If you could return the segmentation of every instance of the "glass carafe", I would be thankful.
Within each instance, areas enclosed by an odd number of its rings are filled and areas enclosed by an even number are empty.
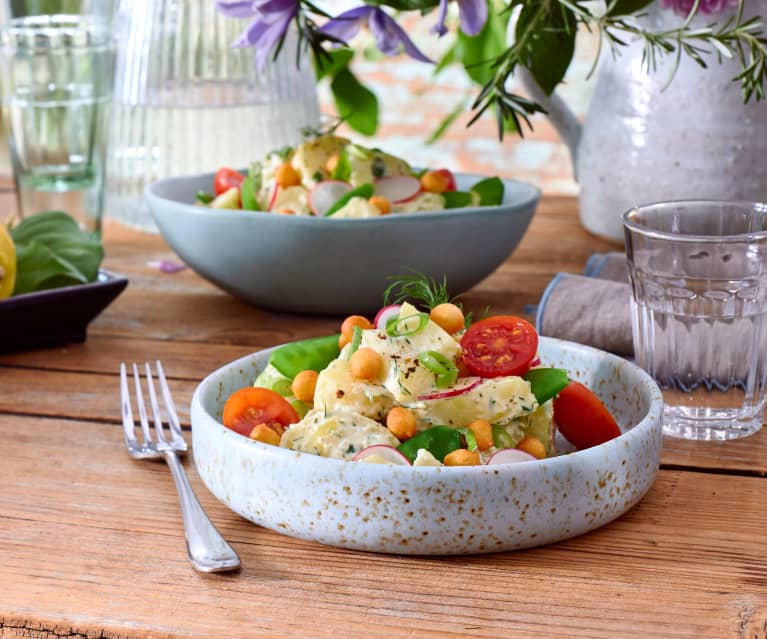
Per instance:
[[[218,14],[212,0],[118,0],[114,24],[118,47],[107,184],[106,214],[131,226],[157,232],[143,196],[146,185],[161,178],[213,171],[222,166],[243,169],[272,149],[298,141],[303,127],[316,127],[320,121],[314,74],[308,61],[297,67],[295,56],[287,53],[295,48],[295,36],[289,34],[284,53],[275,62],[270,59],[262,70],[257,69],[252,48],[236,49],[231,44],[248,23]]]

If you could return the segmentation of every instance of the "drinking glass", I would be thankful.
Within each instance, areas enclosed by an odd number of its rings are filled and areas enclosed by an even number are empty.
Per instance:
[[[231,46],[248,23],[217,13],[213,0],[119,0],[114,20],[115,33],[119,43],[110,142],[109,177],[107,188],[107,215],[142,230],[157,231],[144,198],[145,186],[160,178],[215,171],[222,166],[244,169],[273,149],[297,143],[305,127],[318,127],[320,117],[314,72],[305,60],[297,67],[295,54],[296,36],[291,31],[278,60],[269,60],[261,70],[256,65],[253,48],[235,48]]]
[[[746,202],[680,201],[641,206],[623,214],[629,270],[633,293],[633,337],[636,361],[658,382],[665,396],[664,432],[672,436],[700,440],[726,440],[748,436],[763,426],[767,369],[767,204]]]
[[[46,210],[63,210],[74,216],[84,229],[100,233],[103,206],[109,106],[112,90],[115,50],[108,22],[93,16],[59,15],[38,15],[12,19],[0,31],[0,76],[3,118],[8,129],[11,163],[13,167],[19,213],[23,217]]]

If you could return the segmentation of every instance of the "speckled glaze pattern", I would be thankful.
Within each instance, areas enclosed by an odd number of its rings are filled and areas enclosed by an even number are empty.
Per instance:
[[[279,215],[260,212],[213,209],[192,205],[196,191],[211,189],[213,174],[167,179],[151,185],[146,191],[150,209],[166,241],[193,270],[222,289],[257,306],[286,311],[324,314],[372,313],[378,309],[390,276],[404,274],[409,267],[441,280],[446,276],[452,296],[469,289],[494,271],[512,253],[526,231],[540,196],[539,190],[530,184],[505,179],[505,199],[501,206],[453,209],[440,212],[391,215],[365,219],[339,219]],[[482,177],[457,174],[458,189],[467,189]]]
[[[662,396],[652,379],[638,367],[616,356],[592,348],[550,338],[540,338],[540,352],[543,363],[568,369],[574,379],[584,382],[601,396],[624,430],[623,435],[600,446],[539,461],[512,465],[451,468],[392,466],[355,463],[303,454],[253,441],[225,428],[219,421],[224,401],[233,390],[249,385],[268,359],[269,351],[262,351],[231,363],[208,376],[196,389],[191,408],[194,458],[199,474],[208,488],[223,503],[248,520],[284,534],[339,547],[386,553],[440,555],[479,553],[522,549],[573,537],[602,526],[623,514],[645,495],[654,480],[660,463]]]
[[[642,66],[643,48],[640,41],[621,48],[621,55],[615,59],[605,46],[590,106],[582,129],[578,130],[574,117],[557,99],[548,109],[553,122],[571,149],[580,188],[580,213],[583,226],[595,233],[623,242],[622,213],[637,205],[669,200],[697,199],[764,201],[767,191],[767,108],[763,102],[744,104],[740,84],[731,80],[741,71],[736,58],[718,62],[714,54],[707,57],[707,70],[685,56],[670,84],[675,54],[660,59],[654,72],[647,74]],[[645,27],[655,31],[678,28],[685,18],[655,2],[647,8],[647,15],[639,20]],[[703,27],[716,20],[720,26],[736,11],[732,9],[715,15],[697,15],[692,26]],[[745,16],[767,15],[767,0],[751,0],[746,3]]]

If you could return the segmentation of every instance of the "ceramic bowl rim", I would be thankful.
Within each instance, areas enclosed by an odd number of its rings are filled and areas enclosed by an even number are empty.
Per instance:
[[[649,398],[648,410],[641,420],[617,437],[597,446],[536,461],[537,466],[542,464],[554,471],[571,464],[575,458],[583,460],[599,455],[603,451],[619,447],[634,437],[639,437],[641,432],[655,428],[660,429],[664,402],[660,389],[650,375],[635,364],[616,355],[593,347],[551,337],[540,337],[541,342],[567,349],[571,349],[602,358],[619,366],[627,366],[639,380],[637,386],[641,387],[644,396]],[[264,454],[284,459],[286,464],[308,459],[330,472],[333,468],[364,469],[376,468],[376,465],[356,463],[345,460],[325,457],[269,445],[248,438],[227,428],[203,406],[201,396],[208,385],[216,383],[219,377],[230,369],[247,364],[260,353],[266,354],[279,346],[275,346],[252,353],[223,365],[206,376],[195,388],[191,404],[191,415],[202,414],[206,428],[213,428],[217,434],[224,437],[235,436],[239,445],[250,447],[256,457]],[[458,467],[401,466],[393,465],[385,466],[394,476],[407,476],[414,472],[427,473],[462,473],[471,477],[497,470],[502,472],[521,468],[522,464],[485,465]],[[192,424],[193,431],[196,426]]]
[[[522,199],[501,205],[463,207],[433,211],[401,213],[394,215],[355,219],[339,219],[311,216],[276,215],[266,211],[248,211],[237,209],[212,209],[160,195],[157,191],[167,186],[194,180],[208,179],[212,182],[214,173],[201,173],[190,175],[165,178],[151,183],[145,189],[145,195],[149,202],[171,204],[177,207],[182,207],[185,214],[200,217],[209,217],[212,211],[221,220],[284,220],[284,224],[303,225],[339,226],[348,225],[358,228],[364,225],[389,225],[393,219],[404,224],[435,217],[444,218],[452,218],[481,213],[489,215],[513,214],[526,212],[530,207],[535,207],[540,199],[542,192],[536,185],[525,181],[500,177],[504,184],[516,184],[528,190]],[[458,172],[453,175],[459,178],[470,178],[483,179],[490,176]]]

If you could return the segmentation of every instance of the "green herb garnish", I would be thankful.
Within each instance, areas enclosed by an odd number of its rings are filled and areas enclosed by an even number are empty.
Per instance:
[[[13,294],[18,295],[35,291],[72,285],[85,284],[96,280],[99,267],[104,255],[102,243],[96,234],[83,231],[75,220],[65,212],[53,211],[36,214],[25,219],[11,230],[10,234],[15,244],[17,257],[17,275]]]
[[[213,201],[215,196],[207,192],[201,190],[196,193],[196,200],[201,203],[206,205]]]
[[[443,303],[456,303],[457,297],[451,298],[448,291],[446,278],[444,275],[441,282],[423,273],[412,269],[408,269],[414,274],[394,276],[387,278],[394,281],[384,291],[384,305],[396,304],[410,300],[421,306],[431,309]]]

